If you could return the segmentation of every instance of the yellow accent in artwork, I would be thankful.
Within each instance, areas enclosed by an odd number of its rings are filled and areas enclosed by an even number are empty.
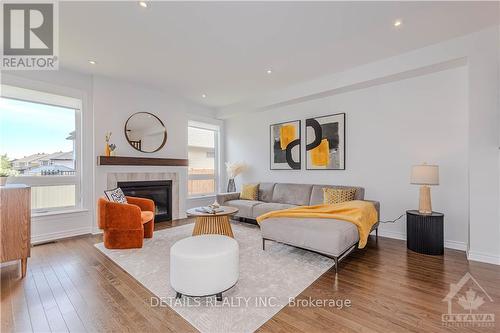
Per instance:
[[[282,150],[285,150],[289,143],[296,139],[296,129],[294,125],[284,125],[280,127],[280,146]]]
[[[311,156],[311,162],[313,166],[324,166],[324,167],[328,166],[329,162],[329,144],[328,139],[323,139],[319,145],[311,150],[310,152]]]

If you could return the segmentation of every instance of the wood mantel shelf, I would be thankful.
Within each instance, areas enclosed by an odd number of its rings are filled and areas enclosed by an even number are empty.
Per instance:
[[[97,163],[98,165],[131,166],[188,166],[188,159],[159,158],[143,157],[116,156],[115,156],[98,156]]]

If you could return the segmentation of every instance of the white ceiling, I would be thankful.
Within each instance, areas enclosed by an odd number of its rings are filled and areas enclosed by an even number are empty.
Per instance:
[[[499,22],[499,3],[457,2],[232,2],[149,2],[149,8],[141,8],[136,1],[126,2],[60,2],[60,58],[62,67],[86,73],[94,73],[142,83],[181,95],[198,103],[213,107],[223,107],[277,89],[381,59],[485,28]],[[404,21],[400,28],[394,28],[393,23],[397,19]],[[89,59],[97,60],[97,65],[93,66],[88,63]],[[269,67],[274,72],[270,75],[265,72]]]

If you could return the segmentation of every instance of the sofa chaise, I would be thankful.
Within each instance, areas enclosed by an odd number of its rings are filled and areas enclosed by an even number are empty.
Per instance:
[[[263,250],[265,250],[265,240],[272,240],[319,253],[333,258],[335,262],[335,268],[338,272],[338,263],[355,248],[359,240],[357,227],[349,222],[333,219],[311,218],[280,218],[268,218],[260,224]],[[323,188],[356,188],[354,200],[364,200],[364,188],[353,186],[272,183],[259,183],[258,200],[240,200],[240,193],[222,193],[217,196],[217,202],[222,205],[238,208],[240,212],[234,217],[246,220],[255,221],[256,217],[271,211],[280,210],[298,206],[318,205],[323,203]],[[378,214],[380,207],[378,201],[369,201],[373,202]],[[372,228],[378,235],[378,221]]]

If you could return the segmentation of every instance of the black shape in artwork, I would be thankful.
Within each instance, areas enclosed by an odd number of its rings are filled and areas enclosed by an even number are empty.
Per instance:
[[[274,156],[274,163],[287,163],[285,150],[282,150],[281,147],[281,143],[279,139],[275,139],[274,142],[273,150]]]
[[[339,133],[339,124],[338,122],[335,122],[331,123],[321,124],[322,132],[322,139],[327,139],[329,144],[329,148],[330,150],[334,149],[338,149],[340,140]]]
[[[294,161],[292,155],[292,149],[296,146],[300,145],[300,139],[295,139],[288,144],[285,151],[286,153],[286,161],[291,168],[295,170],[300,170],[301,168],[300,161],[298,162]]]
[[[323,137],[322,136],[322,127],[316,119],[310,118],[311,119],[306,119],[306,130],[308,126],[309,127],[313,128],[315,136],[315,138],[313,142],[309,144],[306,145],[306,150],[308,151],[313,149],[320,145],[321,142]]]

